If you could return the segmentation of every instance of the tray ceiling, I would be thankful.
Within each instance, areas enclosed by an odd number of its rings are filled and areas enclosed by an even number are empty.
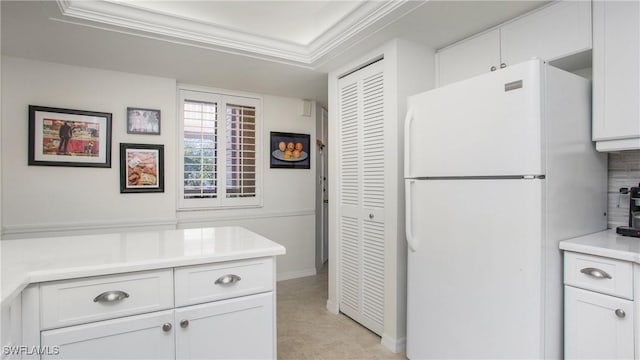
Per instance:
[[[52,18],[63,21],[95,26],[96,22],[107,29],[118,30],[181,41],[198,46],[285,62],[311,68],[316,67],[322,58],[345,45],[362,39],[365,33],[371,33],[388,25],[407,13],[424,4],[422,1],[267,1],[188,1],[104,0],[94,1],[72,0],[56,0],[62,16]]]

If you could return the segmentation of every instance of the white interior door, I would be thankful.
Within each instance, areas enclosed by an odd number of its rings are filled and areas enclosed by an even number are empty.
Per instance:
[[[321,139],[324,145],[321,158],[322,164],[322,221],[321,240],[322,238],[321,255],[321,260],[323,264],[328,260],[328,198],[329,191],[328,186],[328,153],[329,149],[328,128],[328,113],[327,109],[323,108],[321,110],[321,127],[322,131],[321,135]]]
[[[412,359],[431,358],[541,358],[542,295],[541,251],[542,245],[542,192],[544,180],[503,180],[407,180],[407,233],[412,242],[408,255],[407,356]]]
[[[384,87],[384,68],[381,60],[339,80],[338,125],[339,131],[337,143],[338,175],[338,243],[339,310],[378,334],[382,334],[384,315],[384,271],[385,261],[384,248],[386,231],[384,219],[385,193],[384,189],[385,178]]]
[[[478,176],[537,175],[542,174],[541,127],[541,99],[540,79],[542,66],[539,61],[534,60],[429,91],[409,98],[409,107],[405,129],[405,177]]]

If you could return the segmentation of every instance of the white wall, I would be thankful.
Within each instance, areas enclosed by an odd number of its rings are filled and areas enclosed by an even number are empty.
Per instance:
[[[2,63],[2,100],[3,150],[2,154],[3,180],[3,231],[7,238],[54,231],[89,230],[102,227],[112,229],[120,226],[169,224],[175,223],[175,155],[175,114],[176,84],[175,80],[28,60],[4,56]],[[112,113],[112,125],[111,168],[83,168],[27,165],[28,131],[28,105],[35,105]],[[119,175],[119,146],[120,142],[137,143],[165,144],[165,193],[120,194]],[[127,106],[161,109],[162,131],[161,136],[141,135],[126,134],[126,110]]]
[[[178,211],[178,227],[187,227],[217,225],[240,225],[263,235],[287,247],[287,255],[278,258],[277,269],[279,280],[315,274],[315,174],[316,150],[310,151],[311,161],[311,169],[270,169],[269,164],[270,131],[310,134],[310,144],[315,148],[316,130],[316,112],[314,107],[310,116],[299,115],[300,99],[271,96],[263,96],[263,177],[264,181],[263,194],[263,208],[227,209],[203,211]]]
[[[2,206],[4,239],[98,232],[110,232],[148,228],[183,228],[205,226],[242,225],[287,247],[287,254],[278,258],[278,278],[282,279],[314,274],[315,168],[315,151],[311,151],[311,170],[269,169],[269,131],[278,131],[311,134],[311,144],[315,145],[315,116],[307,117],[299,115],[300,99],[263,95],[263,147],[264,206],[260,208],[206,211],[177,211],[177,135],[176,80],[37,61],[11,57],[2,57],[2,154]],[[29,104],[36,105],[113,113],[112,168],[82,168],[27,165],[28,109]],[[165,144],[165,193],[119,194],[119,146],[120,142]],[[160,109],[162,113],[161,136],[126,134],[126,110],[127,106]]]

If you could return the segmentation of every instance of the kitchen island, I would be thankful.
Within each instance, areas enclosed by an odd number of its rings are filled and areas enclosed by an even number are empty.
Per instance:
[[[12,240],[0,241],[2,255],[2,334],[3,358],[87,358],[99,357],[120,358],[275,358],[275,256],[285,254],[284,247],[248,230],[238,227],[220,227]]]
[[[559,246],[564,252],[564,352],[565,358],[589,358],[632,359],[638,356],[634,344],[640,343],[640,320],[637,315],[640,314],[640,238],[617,235],[615,230],[608,230],[560,242]]]

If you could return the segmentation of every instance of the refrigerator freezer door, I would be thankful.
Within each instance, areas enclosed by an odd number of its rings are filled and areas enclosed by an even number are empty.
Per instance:
[[[541,140],[541,73],[543,66],[538,59],[527,62],[409,97],[409,109],[405,123],[405,177],[480,176],[543,175]]]
[[[544,180],[484,180],[406,180],[406,186],[412,196],[407,202],[407,228],[413,236],[415,251],[408,251],[407,355],[410,359],[443,358],[542,358],[542,263],[542,192]]]

